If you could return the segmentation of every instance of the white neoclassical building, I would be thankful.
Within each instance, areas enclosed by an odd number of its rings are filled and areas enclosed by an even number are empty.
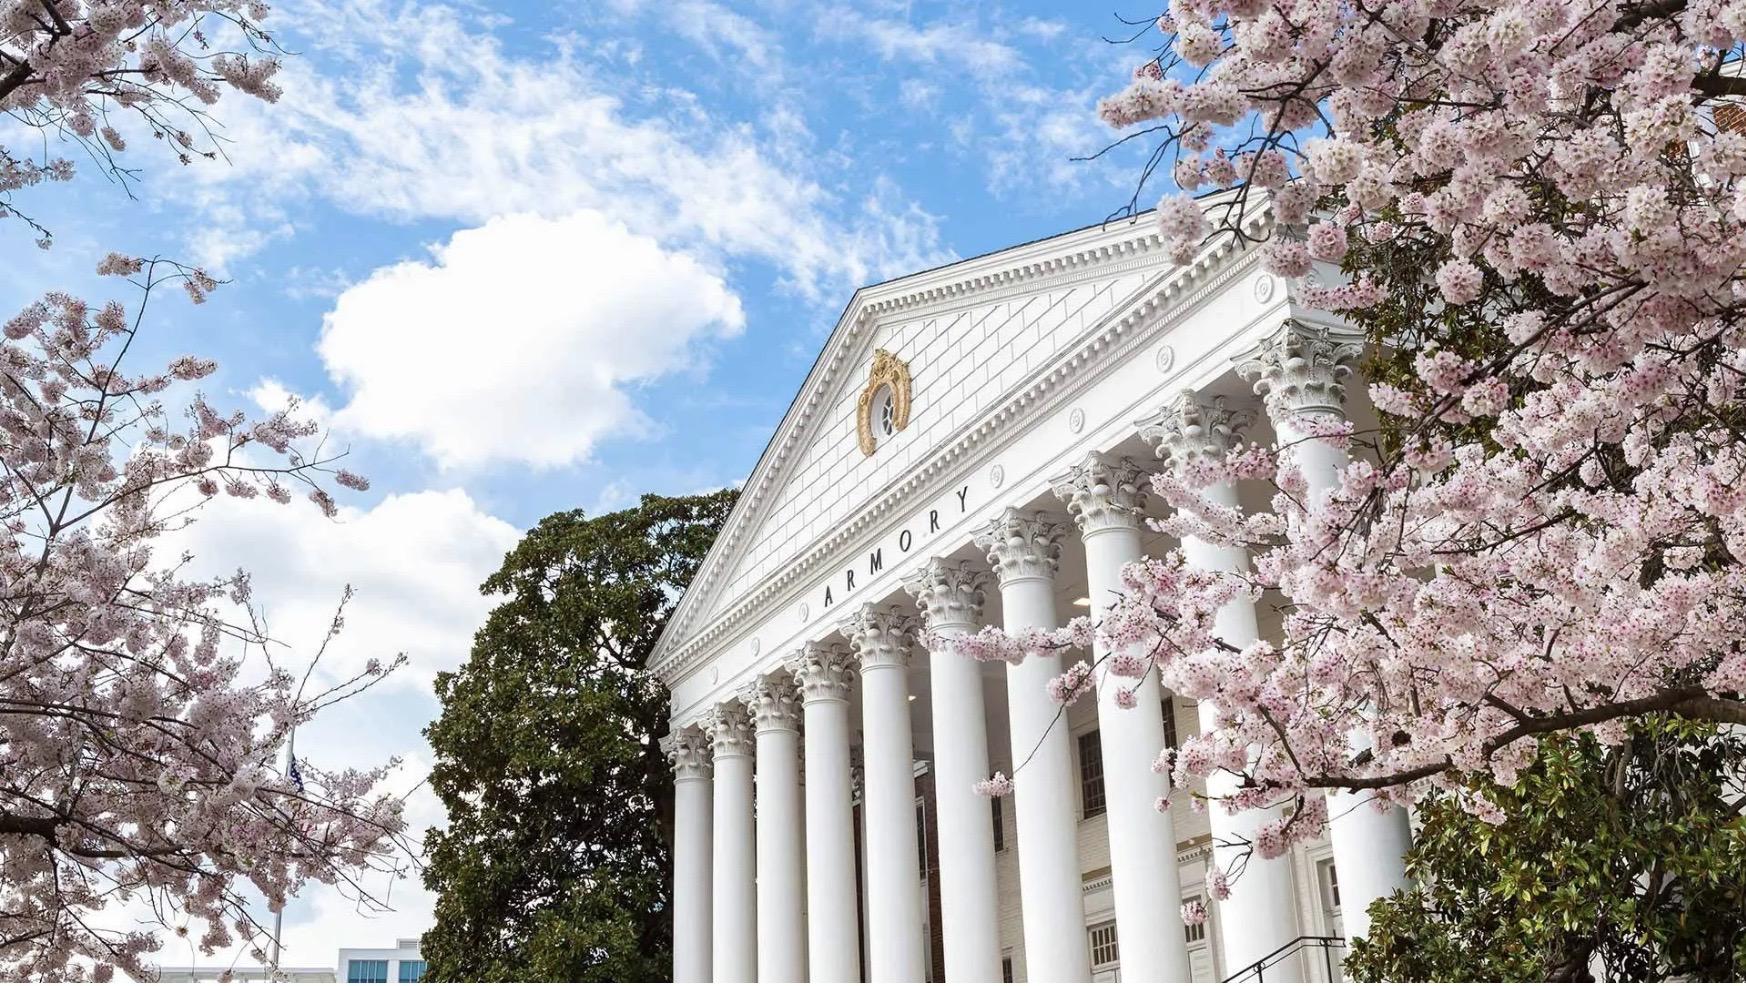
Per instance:
[[[1044,688],[1073,655],[982,665],[949,651],[929,653],[919,632],[1053,626],[1108,606],[1125,563],[1180,547],[1203,565],[1247,565],[1241,552],[1168,539],[1148,528],[1147,474],[1217,450],[1236,432],[1255,440],[1293,439],[1286,411],[1369,416],[1345,391],[1359,348],[1336,319],[1296,306],[1284,282],[1259,270],[1256,252],[1226,242],[1184,267],[1168,262],[1148,218],[1068,233],[857,291],[746,485],[740,501],[661,640],[652,666],[672,689],[670,753],[676,772],[675,978],[682,981],[1213,981],[1243,978],[1338,979],[1338,938],[1362,930],[1364,904],[1398,886],[1409,831],[1403,814],[1341,803],[1329,839],[1273,861],[1252,858],[1227,901],[1208,900],[1206,868],[1258,820],[1196,811],[1187,797],[1157,812],[1165,782],[1150,769],[1161,748],[1196,730],[1201,710],[1145,681],[1137,709],[1117,708],[1112,684],[1063,711]],[[1229,640],[1276,632],[1279,618],[1265,600],[1219,614]],[[1307,440],[1313,482],[1328,483],[1342,453]],[[971,788],[994,770],[1016,775],[1016,792],[992,801]],[[1184,925],[1182,904],[1199,899],[1212,915],[1204,924]],[[1265,489],[1224,489],[1231,500],[1259,504]]]

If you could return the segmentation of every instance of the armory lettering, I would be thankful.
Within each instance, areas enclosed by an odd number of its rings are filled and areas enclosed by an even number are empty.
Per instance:
[[[918,517],[914,525],[900,530],[895,537],[896,557],[909,554],[915,544],[915,528],[925,527],[923,538],[936,534],[942,529],[941,508],[932,508],[927,511],[925,518]],[[867,555],[865,574],[870,578],[882,572],[885,566],[885,544],[880,544]],[[958,518],[968,512],[967,500],[970,487],[966,484],[947,499],[945,510],[950,511],[955,501]],[[855,589],[859,568],[851,567],[844,570],[840,580],[846,595]],[[834,581],[824,586],[822,604],[827,608],[833,605],[835,600],[834,589],[838,582]]]

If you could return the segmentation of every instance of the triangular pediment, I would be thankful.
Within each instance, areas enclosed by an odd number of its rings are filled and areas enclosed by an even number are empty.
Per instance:
[[[1021,395],[1067,354],[1117,321],[1158,306],[1161,288],[1174,272],[1149,221],[1081,230],[857,291],[742,492],[741,499],[657,647],[653,665],[661,673],[672,667],[678,651],[694,652],[755,607],[778,601],[780,582],[808,561],[808,556],[949,446]],[[891,436],[877,434],[872,454],[864,452],[857,427],[860,401],[881,350],[907,366],[910,390],[907,425]]]
[[[994,300],[966,299],[962,306],[880,321],[844,356],[843,369],[816,407],[804,438],[797,443],[779,484],[768,492],[756,524],[748,527],[731,559],[722,558],[724,579],[701,616],[712,618],[856,513],[872,497],[896,484],[907,470],[1006,394],[1022,386],[1043,363],[1137,295],[1157,272],[1141,270],[1099,276]],[[910,396],[907,427],[885,436],[876,409],[869,415],[875,446],[871,454],[864,453],[860,433],[860,407],[878,351],[888,353],[909,368]]]

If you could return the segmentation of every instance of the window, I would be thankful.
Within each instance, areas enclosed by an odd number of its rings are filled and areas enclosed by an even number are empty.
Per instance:
[[[397,981],[401,983],[422,982],[426,969],[426,962],[422,960],[403,960],[398,963],[397,972]]]
[[[875,398],[875,404],[877,416],[877,426],[880,436],[891,437],[896,431],[895,399],[893,391],[888,387],[883,389]]]
[[[347,983],[387,983],[388,963],[387,959],[375,960],[354,960],[348,961],[347,976]]]
[[[915,804],[915,811],[920,878],[925,881],[928,877],[928,846],[925,802],[918,798]]]
[[[1186,943],[1191,946],[1203,943],[1207,940],[1207,927],[1211,917],[1209,919],[1198,924],[1184,925]],[[1203,902],[1203,898],[1198,893],[1184,898],[1183,902],[1184,906],[1198,902]]]
[[[1082,803],[1082,817],[1089,818],[1102,814],[1106,809],[1104,777],[1099,731],[1093,730],[1079,736],[1078,741]]]
[[[1316,862],[1316,877],[1321,903],[1323,933],[1335,937],[1343,937],[1344,933],[1337,871],[1333,859],[1326,858]]]
[[[1002,975],[1002,983],[1008,983],[1015,982],[1014,973],[1014,963],[1011,954],[1002,955],[1001,963]]]
[[[993,835],[993,847],[995,852],[1000,852],[1006,849],[1004,830],[1004,821],[1003,798],[990,798],[991,804]]]
[[[1119,949],[1116,923],[1112,920],[1091,927],[1088,931],[1092,965],[1096,969],[1119,964]]]
[[[1179,747],[1175,701],[1173,697],[1166,696],[1162,702],[1165,745],[1172,749]]]

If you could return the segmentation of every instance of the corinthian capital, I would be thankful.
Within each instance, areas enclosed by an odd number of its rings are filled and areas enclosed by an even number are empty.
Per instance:
[[[841,643],[807,642],[799,652],[787,661],[785,667],[798,687],[805,702],[824,701],[847,701],[854,681],[853,658],[848,647]]]
[[[756,679],[743,693],[741,698],[752,718],[758,732],[773,730],[798,730],[800,722],[800,696],[792,675],[782,671]]]
[[[1298,415],[1343,415],[1346,379],[1352,372],[1351,362],[1363,351],[1360,338],[1350,333],[1337,333],[1325,327],[1305,327],[1289,320],[1238,362],[1237,371],[1264,398],[1269,415],[1275,420]]]
[[[750,715],[743,701],[730,700],[720,704],[705,718],[703,725],[712,738],[714,758],[738,756],[752,756],[755,750],[755,736]]]
[[[906,578],[905,589],[915,597],[928,626],[935,629],[948,625],[974,626],[980,623],[981,608],[989,578],[980,568],[968,562],[931,558],[924,566]]]
[[[1052,579],[1058,566],[1062,526],[1040,511],[1027,512],[1009,508],[975,536],[975,545],[984,550],[1001,584],[1025,578]]]
[[[676,778],[680,780],[707,779],[711,776],[712,746],[710,738],[697,726],[693,725],[677,729],[661,740],[661,746],[673,767]]]
[[[1052,480],[1052,490],[1067,506],[1082,533],[1088,535],[1111,529],[1137,528],[1145,500],[1144,473],[1131,459],[1092,452],[1066,473]]]
[[[887,667],[906,667],[915,641],[916,618],[898,605],[876,605],[869,603],[863,605],[840,627],[863,671]]]
[[[1221,460],[1240,439],[1240,432],[1254,422],[1254,414],[1249,410],[1229,408],[1222,396],[1203,403],[1192,391],[1184,391],[1177,399],[1166,405],[1154,416],[1137,423],[1141,437],[1154,446],[1157,456],[1172,468],[1180,469],[1201,460]]]

